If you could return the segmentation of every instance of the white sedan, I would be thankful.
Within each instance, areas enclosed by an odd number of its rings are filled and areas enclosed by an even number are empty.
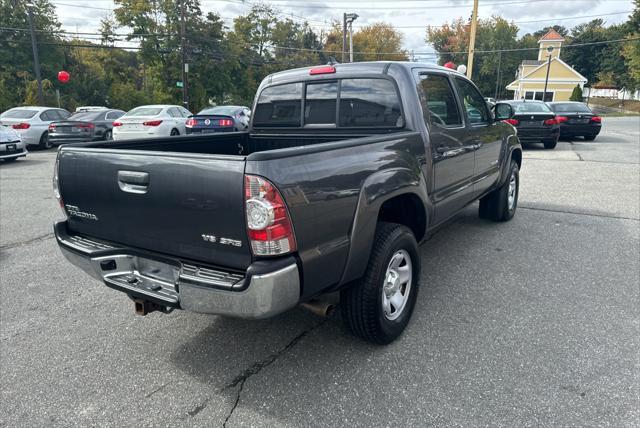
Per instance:
[[[14,161],[20,157],[23,157],[27,155],[26,144],[21,139],[20,135],[11,128],[10,127],[0,126],[0,158],[5,162],[9,162]]]
[[[53,147],[51,143],[48,139],[48,127],[51,122],[63,120],[69,117],[70,113],[64,109],[45,107],[26,106],[13,108],[6,111],[0,115],[0,124],[11,128],[19,134],[23,143],[27,145],[38,145],[41,149]]]
[[[112,134],[114,140],[161,137],[173,136],[186,134],[185,122],[187,117],[192,114],[183,107],[175,105],[149,105],[135,108],[131,110],[114,122]]]

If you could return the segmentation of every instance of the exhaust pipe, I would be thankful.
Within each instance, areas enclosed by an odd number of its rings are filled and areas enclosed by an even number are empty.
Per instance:
[[[335,310],[335,306],[331,303],[317,300],[314,299],[307,302],[301,304],[301,306],[308,310],[316,315],[323,317],[327,317],[331,315]]]

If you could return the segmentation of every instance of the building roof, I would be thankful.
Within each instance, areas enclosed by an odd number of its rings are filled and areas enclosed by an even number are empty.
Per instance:
[[[546,41],[564,41],[564,39],[562,35],[552,28],[546,33],[546,34],[542,36],[539,42]]]
[[[544,63],[543,61],[533,60],[523,60],[521,64],[521,65],[528,66],[538,66]]]

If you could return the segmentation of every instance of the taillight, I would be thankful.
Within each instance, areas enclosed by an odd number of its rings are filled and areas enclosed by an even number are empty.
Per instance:
[[[319,67],[311,69],[309,72],[310,75],[329,74],[335,73],[336,72],[336,68],[332,66],[322,66],[324,67]]]
[[[555,125],[559,123],[557,119],[558,118],[551,118],[553,119],[548,119],[544,121],[544,125]]]
[[[113,127],[118,127],[123,125],[123,123],[119,121],[115,121],[112,123]]]
[[[601,123],[602,119],[600,116],[594,116],[589,119],[593,122]]]
[[[222,119],[220,120],[219,121],[219,126],[232,126],[233,124],[233,120],[229,119]]]
[[[143,125],[146,126],[159,126],[162,122],[162,120],[152,120],[154,121],[149,121],[143,122]]]
[[[54,132],[56,129],[56,125],[52,123],[50,125],[49,123],[48,130],[50,132]]]
[[[64,203],[61,196],[59,184],[59,172],[58,174],[59,166],[59,152],[56,158],[54,169],[53,180],[53,189],[54,195],[58,201],[59,204],[66,219],[67,215],[64,207]]]
[[[568,117],[564,116],[556,116],[557,123],[563,123],[568,121]]]
[[[503,121],[507,123],[508,123],[514,126],[517,126],[519,123],[520,122],[516,119],[507,119]]]
[[[86,123],[88,124],[79,124],[75,126],[79,128],[93,129],[95,128],[95,124],[91,123]]]
[[[20,123],[16,124],[13,124],[12,127],[14,129],[26,129],[30,128],[30,124],[28,123]]]
[[[196,125],[197,123],[196,119],[190,118],[186,120],[185,125],[189,127],[192,127]]]
[[[292,225],[285,202],[277,189],[267,180],[261,177],[250,175],[245,175],[245,200],[246,218],[249,238],[254,256],[269,256],[285,254],[296,250],[296,243]]]

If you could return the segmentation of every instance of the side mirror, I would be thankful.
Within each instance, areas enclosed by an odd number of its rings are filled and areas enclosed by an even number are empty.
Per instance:
[[[510,104],[506,103],[496,103],[493,108],[495,121],[499,121],[506,120],[512,118],[514,114],[514,109]]]

